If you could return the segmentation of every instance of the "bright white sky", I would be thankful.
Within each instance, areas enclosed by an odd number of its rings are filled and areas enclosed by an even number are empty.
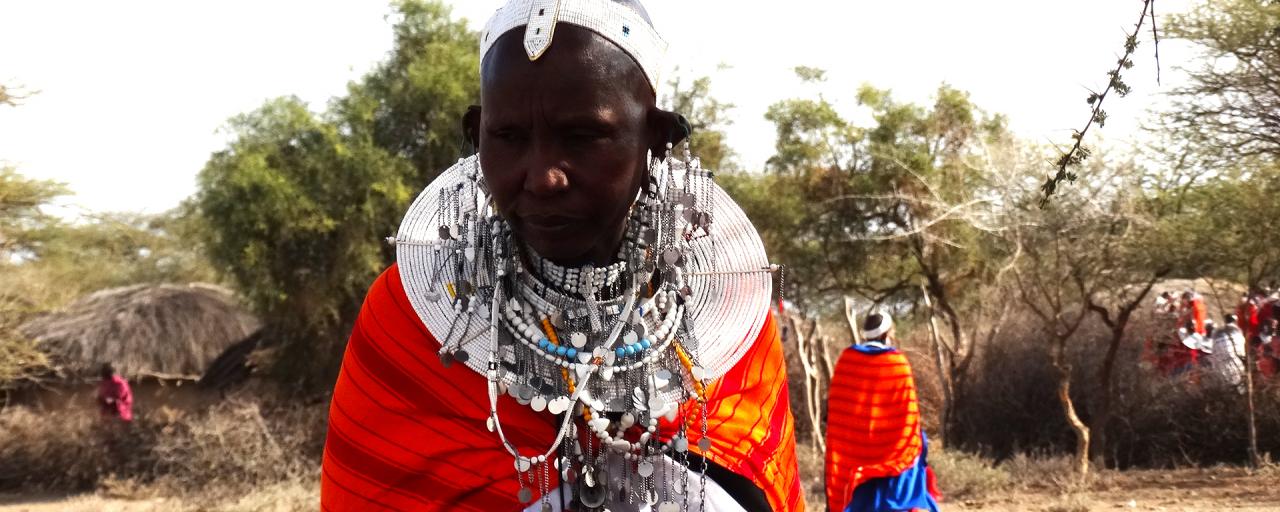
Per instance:
[[[293,93],[318,109],[385,56],[392,43],[386,2],[362,0],[226,0],[207,2],[66,0],[6,0],[0,15],[0,82],[40,91],[17,109],[0,107],[0,158],[29,176],[67,182],[75,192],[64,214],[114,210],[158,212],[172,207],[195,191],[195,177],[211,152],[226,146],[226,135],[218,131],[228,117],[256,108],[269,98]],[[772,151],[774,131],[762,114],[775,100],[821,93],[856,117],[851,95],[862,82],[892,89],[900,99],[925,102],[942,81],[971,92],[975,102],[987,110],[1007,114],[1015,131],[1030,141],[1068,143],[1070,131],[1087,120],[1086,87],[1100,88],[1141,8],[1141,0],[792,0],[785,2],[726,0],[647,0],[648,11],[671,45],[669,60],[684,76],[711,74],[716,97],[737,105],[728,138],[747,168],[759,168]],[[1192,51],[1174,41],[1162,42],[1163,86],[1156,86],[1149,31],[1126,80],[1136,89],[1129,97],[1108,99],[1109,122],[1103,131],[1089,133],[1119,144],[1142,139],[1138,127],[1148,110],[1164,103],[1160,94],[1181,81],[1174,67],[1185,63]],[[457,14],[480,26],[498,4],[498,0],[450,0]],[[790,70],[799,64],[828,69],[829,81],[819,89],[801,86]],[[1186,10],[1190,0],[1158,0],[1160,15]],[[720,62],[732,68],[717,72]]]

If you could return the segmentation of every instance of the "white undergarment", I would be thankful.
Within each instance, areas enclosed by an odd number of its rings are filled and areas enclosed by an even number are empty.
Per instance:
[[[655,472],[655,483],[660,501],[665,498],[663,490],[673,484],[666,479],[668,474],[672,475],[672,480],[684,481],[687,474],[688,488],[683,495],[677,494],[673,496],[675,502],[680,503],[685,499],[689,499],[689,512],[746,512],[744,508],[722,488],[711,479],[706,478],[705,511],[700,508],[698,489],[703,479],[696,469],[691,471],[668,457],[662,457]],[[616,493],[611,493],[610,501],[604,505],[609,512],[655,512],[658,507],[652,507],[644,503],[618,503]],[[549,494],[552,512],[561,512],[561,489],[554,489]],[[542,512],[542,501],[539,500],[527,507],[524,512]],[[621,475],[621,459],[610,457],[610,468],[616,466],[619,470],[610,474]]]

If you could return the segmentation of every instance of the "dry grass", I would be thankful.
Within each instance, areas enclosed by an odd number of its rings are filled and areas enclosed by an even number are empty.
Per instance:
[[[989,459],[976,455],[958,451],[938,449],[930,451],[929,463],[937,476],[939,485],[946,501],[961,501],[986,498],[1005,491],[1011,487],[1013,478],[1005,467],[998,467]]]
[[[89,411],[59,411],[37,414],[22,408],[0,409],[0,491],[41,492],[73,492],[96,491],[103,496],[132,499],[177,498],[184,503],[219,503],[219,508],[199,508],[195,510],[299,510],[315,508],[320,456],[323,448],[326,409],[323,405],[303,406],[258,401],[234,397],[203,412],[186,414],[164,408],[137,419],[128,429],[109,428]]]

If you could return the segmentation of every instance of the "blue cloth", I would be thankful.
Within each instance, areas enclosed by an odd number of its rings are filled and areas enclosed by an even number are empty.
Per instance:
[[[928,440],[922,430],[922,451],[915,464],[898,476],[872,479],[863,483],[856,488],[845,512],[895,512],[916,510],[939,511],[938,505],[928,490],[927,461]]]
[[[855,344],[850,347],[851,350],[854,350],[867,355],[877,355],[896,351],[896,348],[889,346],[877,346],[861,344]]]

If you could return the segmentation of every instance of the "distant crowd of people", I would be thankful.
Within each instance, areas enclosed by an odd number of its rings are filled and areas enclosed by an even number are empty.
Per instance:
[[[1234,312],[1225,314],[1220,326],[1208,317],[1205,301],[1201,294],[1187,289],[1178,298],[1171,292],[1164,292],[1157,297],[1155,307],[1157,317],[1168,321],[1170,328],[1149,341],[1144,358],[1146,363],[1167,377],[1190,376],[1194,381],[1206,377],[1242,390],[1248,350],[1254,353],[1254,370],[1264,379],[1273,379],[1280,370],[1280,291],[1272,287],[1252,290],[1241,298]]]

